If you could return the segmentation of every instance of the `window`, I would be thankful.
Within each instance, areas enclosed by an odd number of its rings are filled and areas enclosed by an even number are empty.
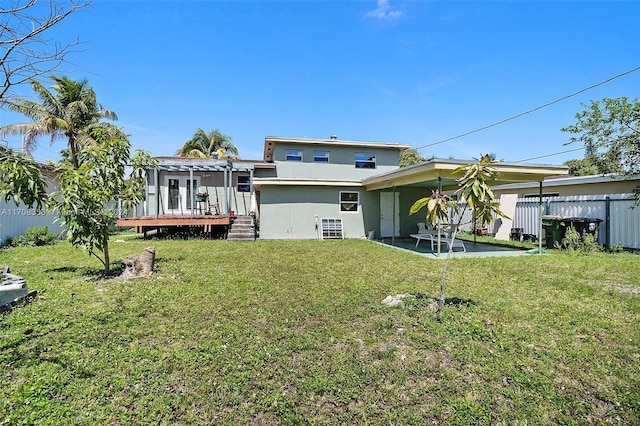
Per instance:
[[[329,152],[327,151],[314,151],[314,156],[313,158],[314,162],[323,162],[328,163],[329,161]]]
[[[322,218],[321,223],[322,239],[343,239],[343,234],[342,219],[338,218]]]
[[[170,178],[168,181],[168,210],[177,210],[179,205],[180,200],[179,185],[179,179]]]
[[[545,192],[547,193],[543,193],[542,196],[544,198],[551,197],[555,197],[559,196],[559,192]],[[523,198],[534,198],[538,199],[540,196],[540,194],[539,193],[535,193],[533,194],[525,194],[524,193]]]
[[[355,153],[355,167],[359,168],[376,169],[376,154],[368,153]]]
[[[287,149],[286,152],[286,160],[289,161],[303,161],[303,151],[301,150]]]
[[[187,182],[186,187],[186,195],[187,199],[185,204],[187,209],[191,209],[192,207],[192,193],[197,193],[198,181],[196,180],[190,181],[192,180],[187,179],[186,182]]]
[[[246,176],[238,175],[237,180],[237,192],[251,192],[250,176]]]
[[[354,192],[340,191],[340,212],[357,212],[359,203],[359,192]]]

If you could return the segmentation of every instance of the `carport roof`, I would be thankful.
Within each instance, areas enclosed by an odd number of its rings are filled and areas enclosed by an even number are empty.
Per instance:
[[[363,186],[368,190],[388,189],[394,187],[413,187],[438,188],[440,183],[443,190],[453,190],[458,188],[457,180],[461,175],[452,173],[457,167],[474,162],[470,160],[440,159],[433,159],[411,166],[405,167],[389,172],[367,178],[362,181]],[[518,163],[506,163],[500,162],[491,166],[501,173],[499,178],[492,183],[496,185],[530,182],[542,182],[547,176],[568,175],[568,166]]]

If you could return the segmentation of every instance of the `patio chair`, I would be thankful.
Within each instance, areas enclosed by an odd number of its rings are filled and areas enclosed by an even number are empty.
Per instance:
[[[418,230],[418,234],[423,234],[430,233],[429,229],[428,228],[424,222],[419,222],[421,223],[417,223]]]
[[[435,252],[435,247],[438,243],[438,230],[428,230],[424,222],[417,223],[418,229],[418,234],[411,234],[411,237],[416,239],[416,246],[417,248],[421,240],[428,240],[431,244],[431,250]],[[456,247],[461,247],[464,253],[467,251],[463,241],[458,239],[454,240],[452,246],[451,239],[453,231],[453,227],[448,227],[446,230],[446,234],[440,232],[440,244],[446,244],[448,249],[452,250]]]

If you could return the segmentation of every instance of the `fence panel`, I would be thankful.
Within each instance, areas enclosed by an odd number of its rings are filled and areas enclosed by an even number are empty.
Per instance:
[[[3,199],[0,203],[0,246],[5,244],[9,238],[14,238],[23,234],[28,228],[47,226],[51,233],[59,233],[62,229],[58,224],[53,222],[57,216],[42,210],[30,209],[21,203],[17,206],[12,202],[5,202]]]
[[[640,210],[629,208],[633,205],[632,194],[612,194],[610,195],[598,195],[549,197],[543,198],[543,214],[548,215],[585,218],[602,220],[599,227],[599,243],[619,244],[627,248],[640,248]],[[535,198],[522,198],[517,201],[516,212],[512,227],[521,228],[528,234],[538,235],[539,207],[539,200]],[[609,222],[607,222],[607,207],[609,211]]]
[[[611,201],[610,210],[610,244],[619,244],[627,248],[640,249],[640,208],[631,209],[634,204],[633,200],[626,199],[624,200],[617,199]]]

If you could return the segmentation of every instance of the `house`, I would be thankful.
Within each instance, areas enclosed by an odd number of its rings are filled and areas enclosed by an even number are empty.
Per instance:
[[[201,226],[208,232],[217,227],[234,227],[240,218],[256,219],[261,239],[304,239],[386,237],[408,236],[416,231],[417,223],[425,220],[423,215],[409,216],[409,209],[416,200],[430,194],[432,189],[453,190],[457,188],[457,176],[452,175],[453,170],[469,161],[434,159],[409,167],[399,168],[400,152],[410,148],[409,144],[340,140],[334,135],[327,139],[266,136],[264,143],[264,157],[261,161],[159,157],[157,166],[148,177],[147,200],[137,211],[138,218],[120,219],[118,226],[135,226],[137,233],[166,226]],[[548,176],[566,174],[568,169],[564,166],[501,163],[495,166],[502,173],[500,183],[542,182]]]
[[[380,194],[367,191],[363,183],[366,178],[398,169],[400,152],[411,147],[406,144],[341,140],[334,135],[327,139],[265,137],[264,162],[276,166],[267,173],[256,173],[253,183],[259,193],[260,239],[313,239],[333,236],[355,238],[366,237],[368,230],[377,230],[380,219]],[[389,202],[385,197],[383,202]]]
[[[266,239],[348,238],[408,236],[416,231],[417,223],[425,220],[423,215],[408,216],[410,207],[417,199],[429,195],[433,189],[448,190],[457,189],[457,176],[452,175],[453,170],[469,161],[434,159],[412,166],[402,168],[398,167],[400,152],[411,147],[405,144],[340,140],[333,135],[330,139],[317,139],[270,137],[265,138],[264,163],[276,165],[267,175],[256,172],[253,183],[259,195],[260,237]],[[542,182],[547,176],[567,174],[568,168],[564,166],[500,163],[495,166],[501,174],[500,183]]]

